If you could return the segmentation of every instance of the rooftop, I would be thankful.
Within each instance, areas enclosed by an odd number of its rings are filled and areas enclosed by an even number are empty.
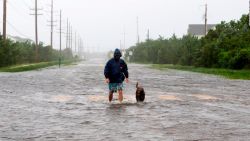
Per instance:
[[[188,30],[188,34],[199,36],[200,35],[204,35],[205,29],[205,25],[203,24],[190,24]],[[216,24],[208,24],[207,26],[208,32],[211,28],[212,29],[216,27]]]

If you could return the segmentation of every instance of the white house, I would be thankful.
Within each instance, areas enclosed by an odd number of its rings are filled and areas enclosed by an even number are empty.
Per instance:
[[[18,36],[15,36],[7,35],[7,38],[15,42],[33,42],[33,40],[27,38],[23,38]]]
[[[189,24],[188,30],[188,34],[191,35],[195,36],[199,38],[201,38],[205,36],[205,25],[203,24]],[[216,24],[208,24],[207,27],[207,32],[212,29],[215,29],[216,28]]]

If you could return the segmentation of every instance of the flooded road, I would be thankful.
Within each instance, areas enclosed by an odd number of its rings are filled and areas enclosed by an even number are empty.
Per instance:
[[[130,83],[125,85],[125,101],[121,104],[116,100],[110,104],[108,101],[108,91],[107,86],[104,82],[103,72],[104,62],[101,60],[92,60],[75,65],[64,67],[60,70],[56,67],[36,71],[17,73],[0,73],[0,141],[31,141],[35,140],[42,141],[79,141],[83,140],[108,141],[126,140],[147,141],[155,140],[174,141],[250,141],[250,81],[230,80],[215,76],[172,70],[161,71],[150,69],[146,66],[133,64],[129,65],[130,77]],[[143,86],[146,92],[146,99],[145,103],[137,104],[135,98],[135,84],[138,80]]]

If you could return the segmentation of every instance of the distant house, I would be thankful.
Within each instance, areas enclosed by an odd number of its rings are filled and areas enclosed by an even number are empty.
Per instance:
[[[27,38],[23,38],[18,36],[15,36],[7,35],[7,38],[10,39],[15,42],[33,42],[33,40]]]
[[[204,37],[205,33],[205,25],[203,24],[190,24],[188,28],[188,34],[191,35],[195,36],[199,38]],[[207,27],[207,32],[212,29],[215,29],[216,28],[216,24],[208,24]]]

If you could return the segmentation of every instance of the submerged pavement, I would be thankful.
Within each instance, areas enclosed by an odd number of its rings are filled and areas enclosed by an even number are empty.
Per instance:
[[[236,80],[231,80],[211,75],[172,70],[162,71],[151,69],[144,65],[129,64],[130,79],[130,83],[125,85],[125,100],[121,105],[117,100],[117,95],[115,95],[115,100],[110,104],[108,101],[108,89],[103,76],[104,61],[99,59],[83,62],[77,65],[67,66],[60,69],[53,67],[36,71],[17,73],[0,73],[0,141],[31,141],[35,140],[42,141],[68,140],[72,141],[89,140],[95,140],[99,141],[106,140],[112,141],[121,140],[131,140],[142,141],[149,140],[182,141],[190,140],[201,141],[250,141],[250,81]],[[146,102],[137,104],[135,98],[135,84],[137,81],[143,86],[146,92]]]

